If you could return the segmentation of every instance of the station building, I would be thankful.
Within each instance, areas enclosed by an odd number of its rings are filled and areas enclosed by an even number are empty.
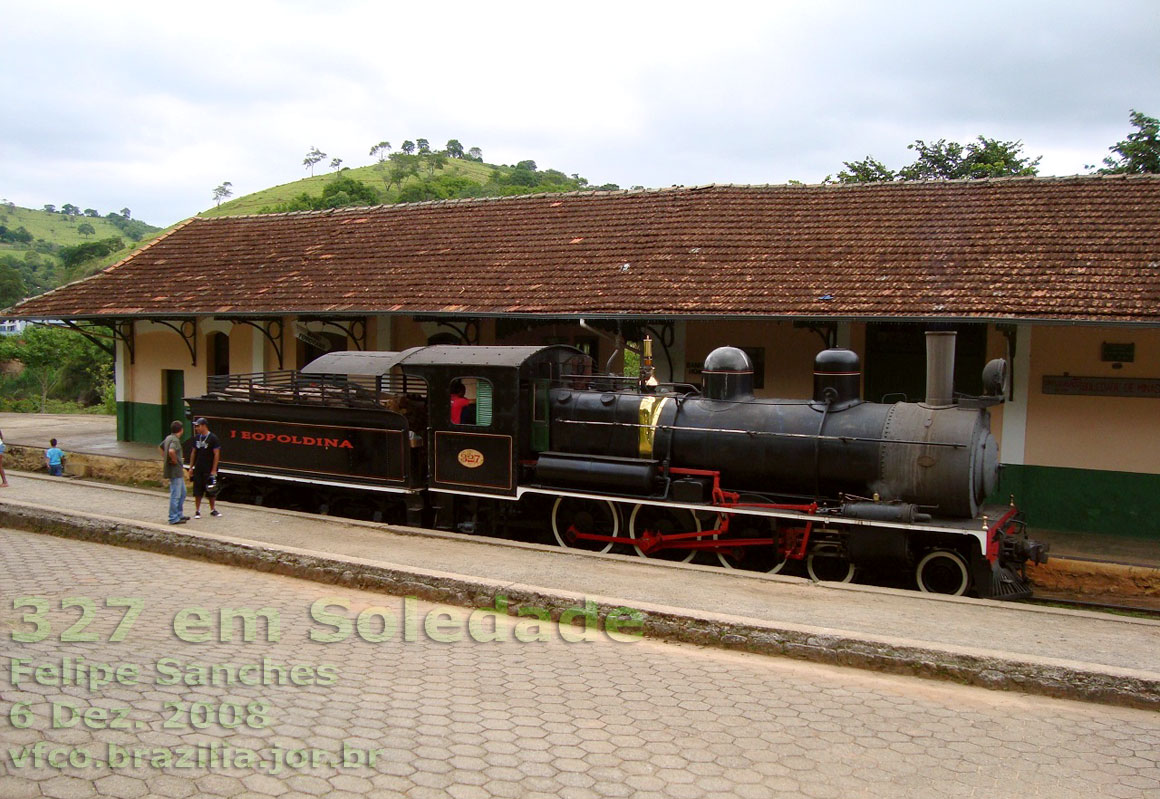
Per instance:
[[[797,398],[811,396],[813,358],[824,346],[848,346],[862,357],[864,399],[921,401],[925,383],[922,334],[929,329],[957,330],[956,391],[977,395],[985,361],[1005,356],[1012,366],[1007,402],[993,412],[993,427],[1001,443],[1001,497],[1013,493],[1034,526],[1160,538],[1160,175],[805,186],[728,186],[522,196],[239,217],[193,218],[97,275],[27,300],[1,314],[5,319],[56,319],[102,339],[115,354],[119,438],[130,441],[159,442],[171,419],[184,417],[182,398],[204,392],[208,375],[296,369],[330,349],[399,350],[428,343],[575,344],[615,369],[626,341],[654,338],[659,378],[696,384],[704,357],[717,345],[741,346],[752,358],[758,395]]]

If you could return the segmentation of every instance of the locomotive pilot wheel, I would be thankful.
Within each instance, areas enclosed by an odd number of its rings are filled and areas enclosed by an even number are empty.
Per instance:
[[[700,532],[702,528],[700,520],[694,512],[685,509],[643,505],[635,506],[629,520],[629,537],[635,539],[643,538],[647,533],[666,535],[694,532]],[[636,553],[642,557],[662,559],[682,563],[691,561],[697,553],[694,549],[668,548],[647,552],[639,546],[634,546]],[[701,540],[697,538],[688,540]]]
[[[966,562],[957,552],[946,550],[935,550],[926,554],[918,563],[915,572],[917,586],[921,592],[960,596],[966,593],[970,585],[970,576]]]
[[[844,557],[839,555],[816,553],[811,553],[807,558],[806,564],[809,577],[815,581],[824,581],[846,583],[852,582],[855,572],[855,565]]]
[[[561,547],[579,549],[600,553],[607,553],[613,548],[613,542],[596,541],[577,538],[577,534],[585,534],[614,537],[619,534],[619,513],[615,505],[610,501],[578,498],[574,497],[558,497],[553,506],[551,517],[552,532],[557,542]]]

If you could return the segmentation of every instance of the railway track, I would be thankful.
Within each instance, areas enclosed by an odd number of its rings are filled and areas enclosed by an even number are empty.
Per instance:
[[[1086,610],[1151,619],[1160,620],[1160,607],[1150,607],[1135,605],[1080,600],[1063,597],[1043,596],[1036,596],[1019,601],[1028,604]]]

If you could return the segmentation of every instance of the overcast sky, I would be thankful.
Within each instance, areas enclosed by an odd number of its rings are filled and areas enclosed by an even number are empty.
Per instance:
[[[511,164],[523,160],[620,187],[817,182],[870,153],[895,169],[913,160],[905,146],[916,139],[968,141],[979,135],[1024,142],[1026,155],[1042,156],[1041,175],[1077,175],[1130,132],[1129,109],[1160,116],[1160,2],[1156,0],[913,2],[670,0],[663,2],[366,2],[338,0],[234,0],[230,2],[43,2],[7,3],[0,17],[0,62],[4,88],[0,118],[0,197],[26,207],[70,203],[104,213],[129,206],[134,217],[164,227],[212,206],[212,188],[231,180],[236,196],[306,177],[303,159],[312,145],[352,167],[369,164],[372,144],[424,137],[439,148],[450,138],[481,148],[486,162]]]

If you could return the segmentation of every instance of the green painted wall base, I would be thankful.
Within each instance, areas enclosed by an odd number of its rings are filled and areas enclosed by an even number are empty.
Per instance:
[[[132,402],[117,402],[117,438],[121,441],[149,443],[157,444],[168,434],[167,423],[164,417],[164,409],[163,405]]]
[[[1018,506],[1025,511],[1030,527],[1043,529],[1100,533],[1146,538],[1160,538],[1160,475],[1035,466],[1004,465],[1001,472],[999,489],[994,499],[1005,504],[1013,493]]]

